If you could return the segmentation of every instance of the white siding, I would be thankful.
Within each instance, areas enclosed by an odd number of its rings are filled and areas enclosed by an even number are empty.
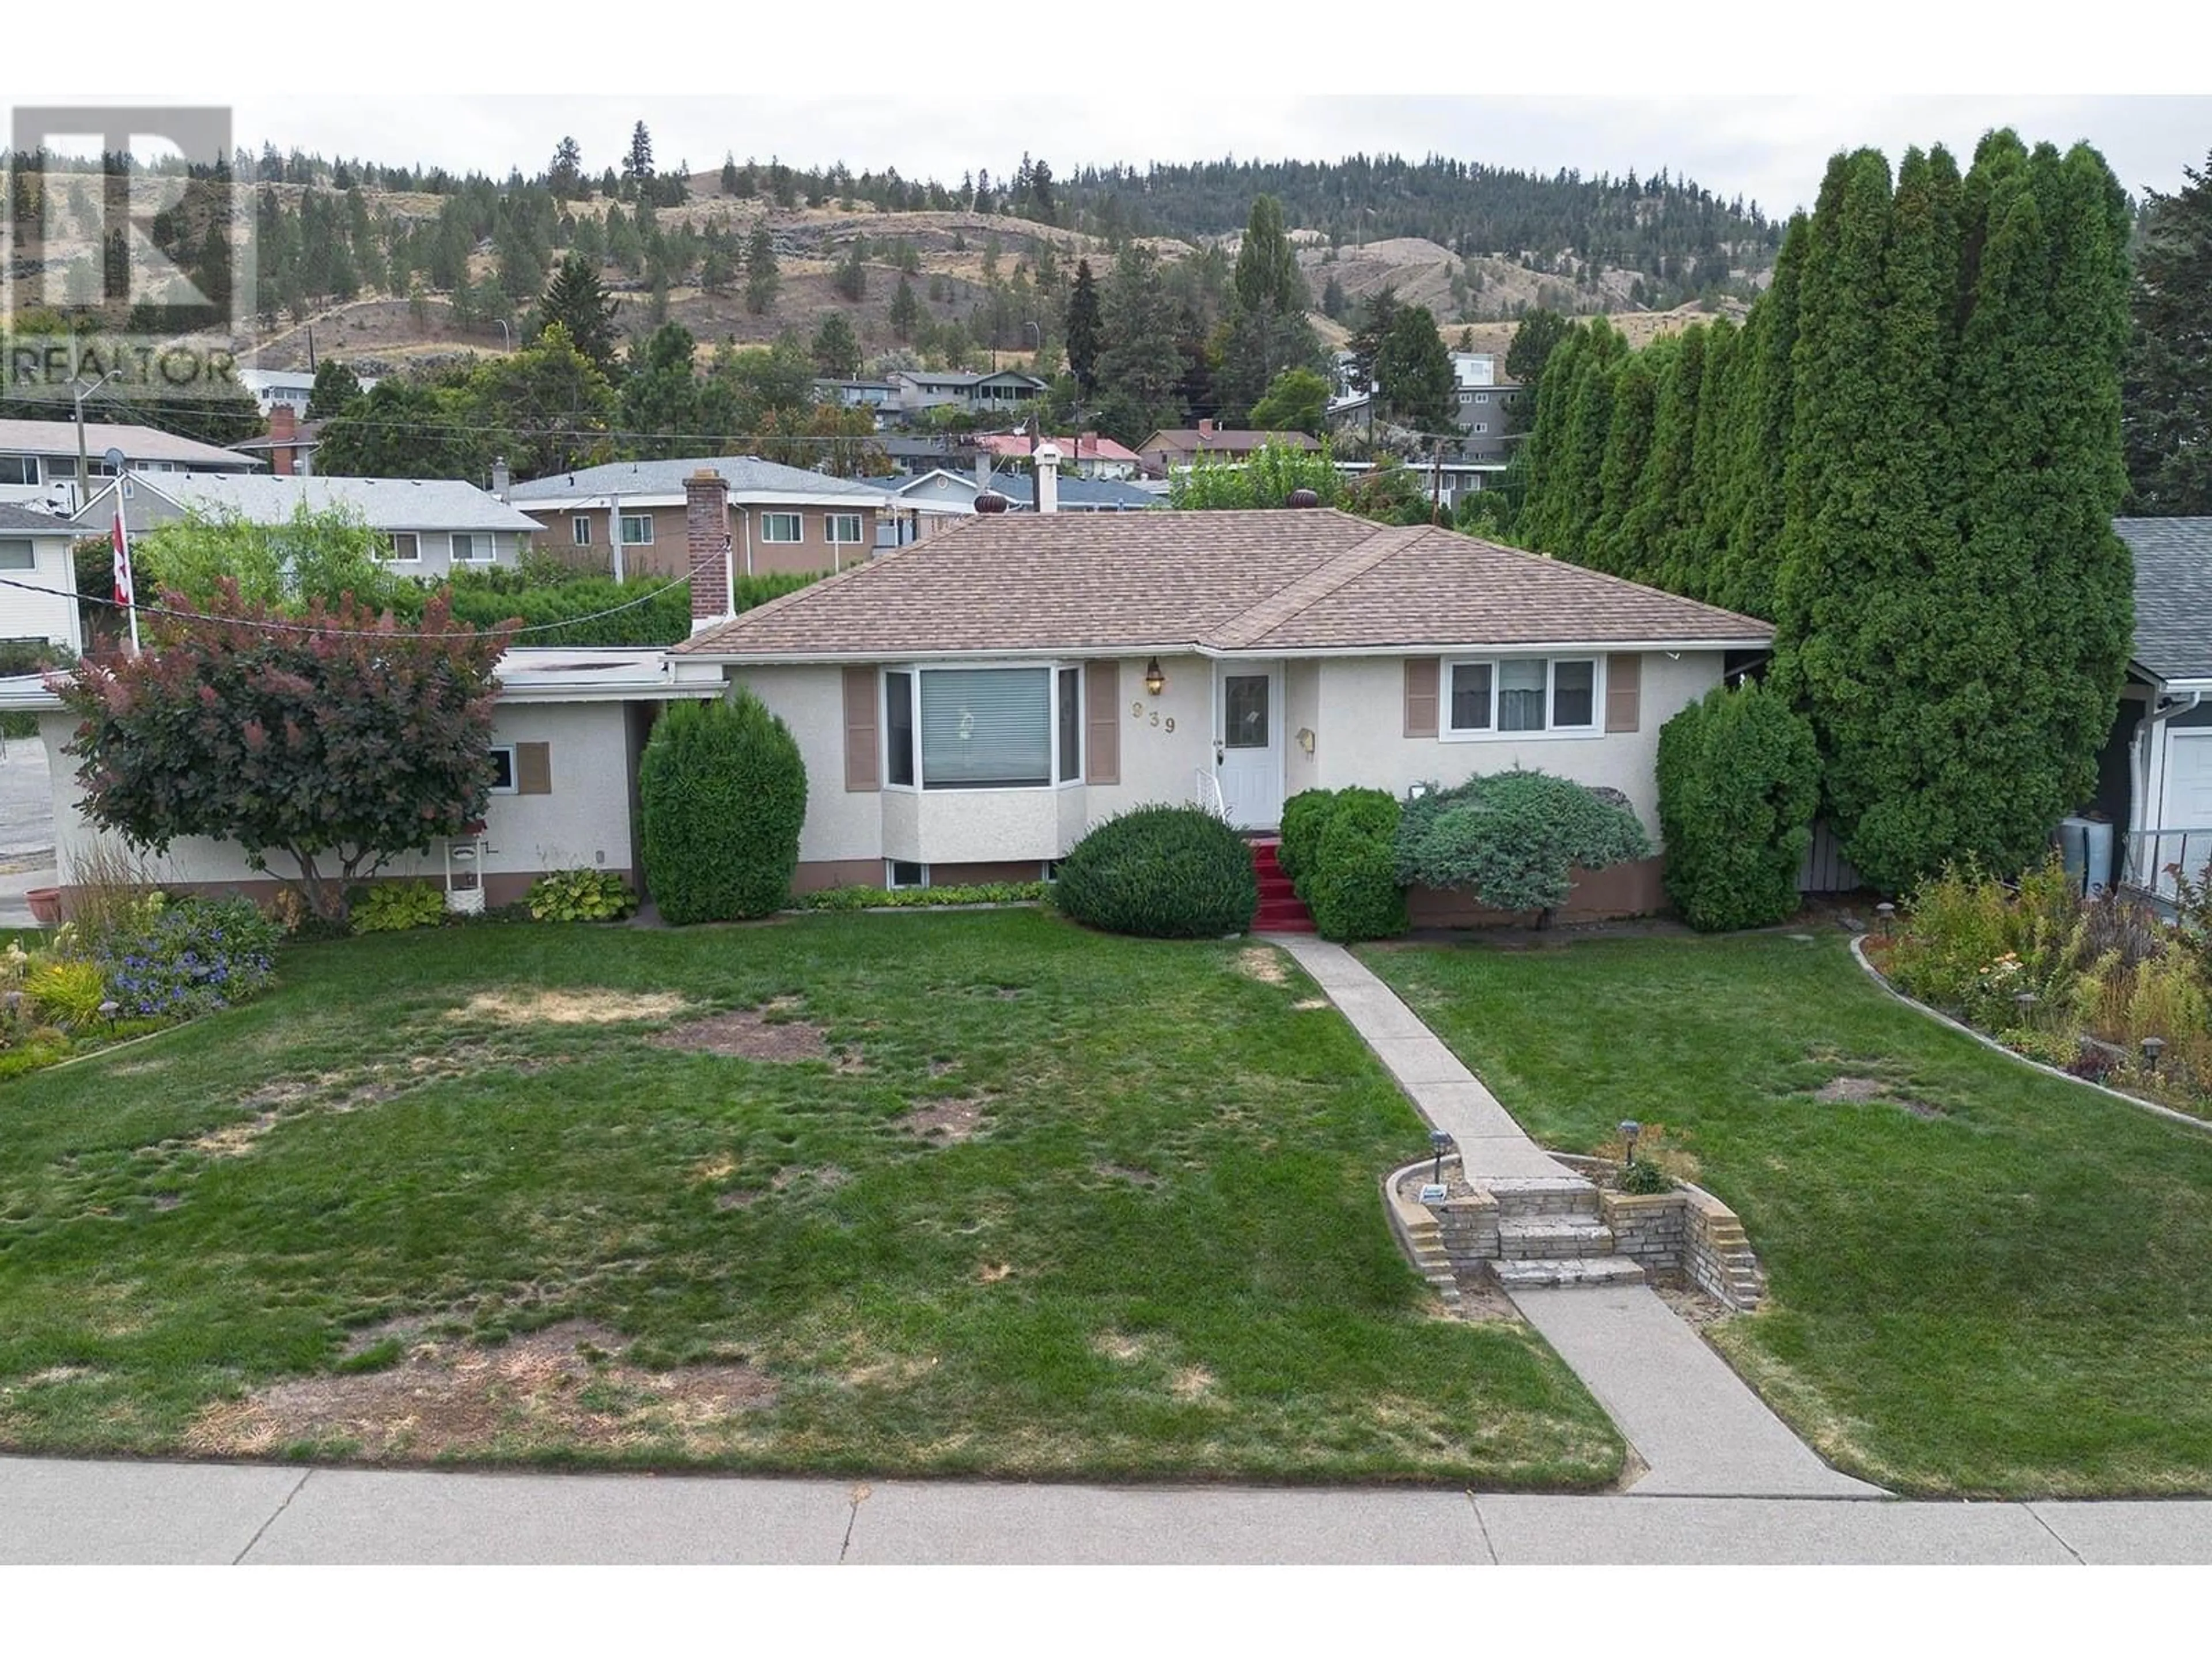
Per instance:
[[[81,651],[82,643],[70,539],[33,536],[0,530],[0,541],[31,543],[33,562],[30,569],[0,569],[8,584],[0,586],[0,639],[42,639]]]

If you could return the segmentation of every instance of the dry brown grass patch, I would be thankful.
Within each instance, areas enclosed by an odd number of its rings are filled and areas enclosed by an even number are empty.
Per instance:
[[[978,1276],[979,1282],[988,1285],[1002,1282],[1012,1275],[1014,1269],[1011,1263],[985,1264],[979,1265]]]
[[[783,1005],[773,1002],[761,1010],[736,1010],[702,1018],[653,1035],[647,1040],[659,1047],[771,1062],[793,1062],[831,1058],[823,1030],[810,1023],[791,1019],[770,1019],[768,1013]]]
[[[507,1024],[593,1024],[665,1019],[681,1012],[690,1006],[683,997],[672,993],[640,993],[599,989],[592,990],[500,991],[479,993],[461,1006],[448,1011],[447,1018],[456,1019],[488,1019]]]
[[[1308,998],[1297,1000],[1292,1006],[1295,1012],[1311,1012],[1327,1009],[1331,1006],[1326,998]]]
[[[1212,1373],[1204,1366],[1192,1365],[1178,1369],[1170,1378],[1170,1389],[1179,1401],[1194,1401],[1205,1399],[1212,1392],[1217,1380]]]
[[[191,1150],[216,1158],[241,1157],[250,1152],[260,1138],[274,1127],[280,1119],[275,1111],[262,1111],[247,1121],[229,1125],[198,1137],[187,1143]]]
[[[747,1363],[724,1361],[654,1371],[620,1359],[621,1337],[605,1328],[572,1320],[488,1350],[461,1343],[418,1340],[398,1365],[376,1372],[291,1379],[204,1409],[183,1437],[186,1450],[255,1456],[287,1445],[347,1443],[370,1462],[481,1455],[536,1447],[616,1448],[672,1437],[686,1442],[706,1438],[775,1402],[774,1382]]]
[[[1150,1347],[1145,1340],[1129,1336],[1118,1331],[1106,1330],[1095,1334],[1091,1344],[1092,1350],[1103,1357],[1123,1364],[1133,1363],[1146,1357]]]
[[[912,1136],[941,1146],[968,1140],[979,1132],[983,1121],[983,1102],[973,1097],[947,1097],[927,1102],[915,1108],[897,1121],[897,1127]]]
[[[1287,983],[1288,972],[1280,953],[1271,946],[1248,946],[1238,952],[1236,961],[1237,970],[1250,978],[1268,984]]]

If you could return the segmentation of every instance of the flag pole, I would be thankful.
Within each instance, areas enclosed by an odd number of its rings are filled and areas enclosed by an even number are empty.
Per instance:
[[[128,620],[131,656],[137,656],[141,650],[136,611],[134,586],[124,512],[124,477],[119,471],[114,483],[115,502],[111,538],[113,562],[115,601],[125,609]]]

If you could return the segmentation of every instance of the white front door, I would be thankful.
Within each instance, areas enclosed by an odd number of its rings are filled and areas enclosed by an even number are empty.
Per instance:
[[[1283,801],[1283,760],[1280,697],[1282,679],[1279,664],[1224,663],[1218,666],[1215,700],[1216,709],[1215,755],[1218,780],[1228,822],[1237,828],[1250,830],[1279,827]]]
[[[2166,897],[2175,893],[2174,879],[2165,873],[2166,866],[2178,865],[2192,881],[2202,881],[2212,856],[2212,732],[2199,730],[2168,731],[2167,737],[2166,788],[2163,823],[2173,832],[2153,838],[2152,848],[2156,862],[2156,890]]]

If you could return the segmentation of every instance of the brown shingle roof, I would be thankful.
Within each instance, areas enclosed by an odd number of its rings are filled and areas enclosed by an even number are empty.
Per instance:
[[[1161,429],[1152,434],[1140,447],[1144,453],[1164,448],[1196,453],[1218,450],[1241,452],[1255,450],[1270,443],[1304,451],[1317,450],[1321,446],[1311,435],[1301,431],[1281,432],[1217,428],[1205,433],[1194,428]]]
[[[1768,624],[1589,570],[1425,526],[1401,530],[1322,510],[983,516],[752,610],[673,647],[679,653],[811,659],[1188,647],[1289,654],[1308,650],[1580,643],[1754,644],[1771,638]]]

